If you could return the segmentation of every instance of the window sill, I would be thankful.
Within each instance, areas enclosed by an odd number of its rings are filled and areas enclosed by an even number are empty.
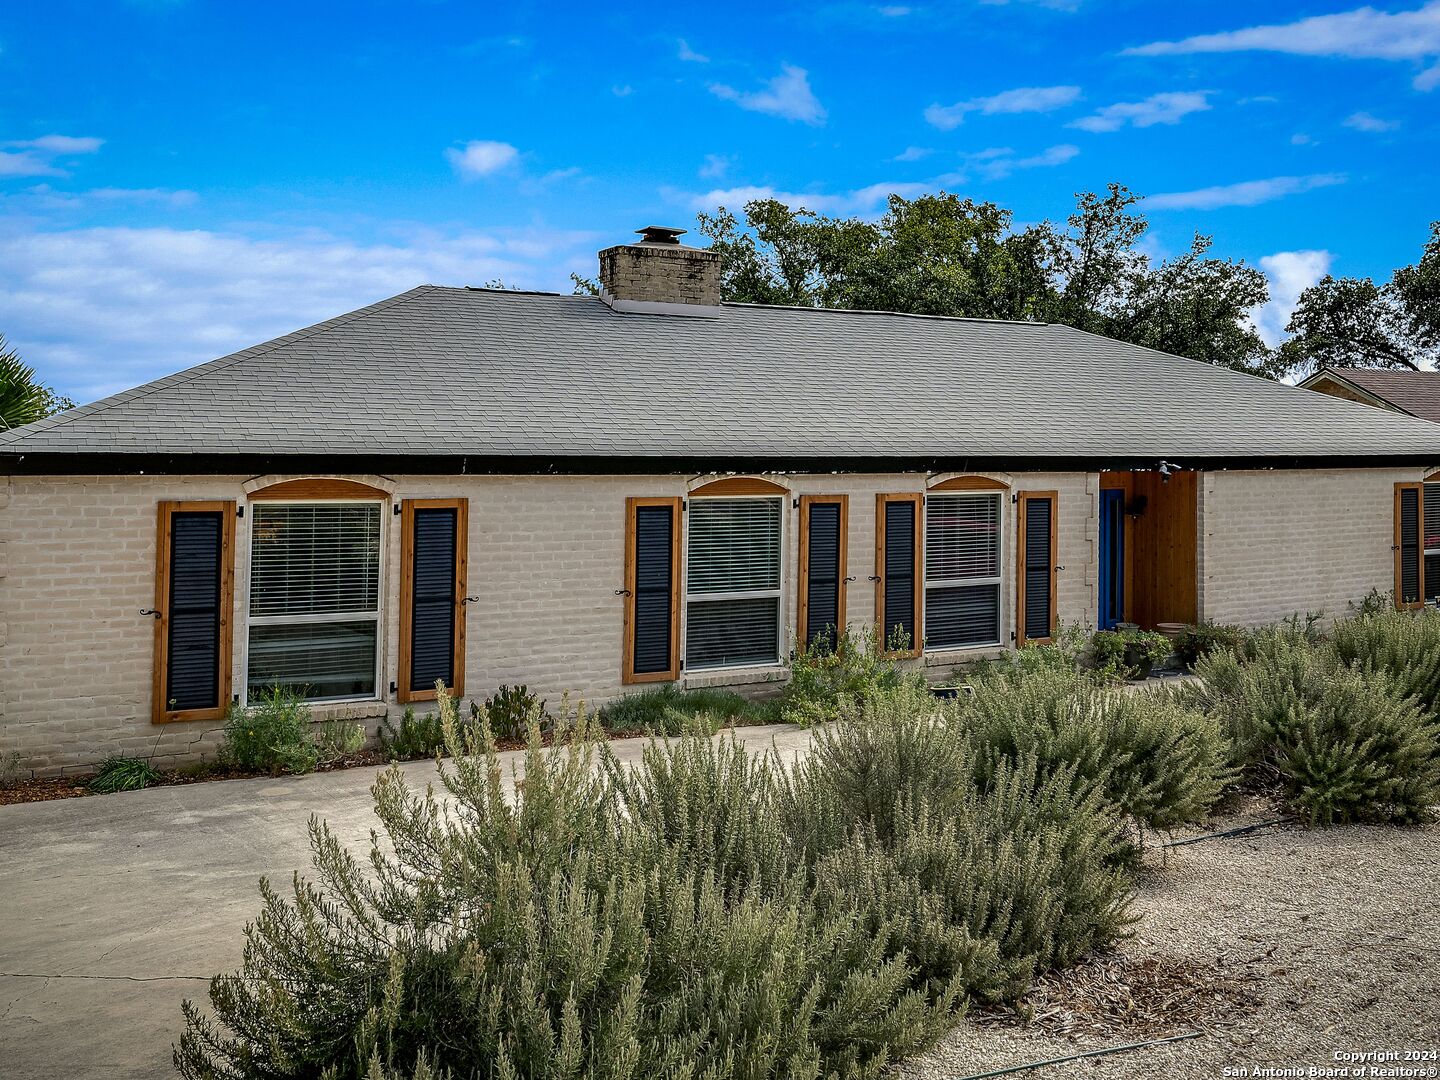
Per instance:
[[[308,707],[312,721],[322,722],[342,720],[357,720],[383,717],[388,715],[389,707],[386,702],[375,699],[365,700],[315,703]]]
[[[999,658],[1010,651],[1005,645],[996,645],[928,650],[924,654],[925,667],[953,666],[958,664]]]
[[[683,673],[680,686],[685,689],[700,687],[718,687],[740,685],[751,685],[782,682],[788,678],[788,667],[783,662],[745,667],[707,669]]]

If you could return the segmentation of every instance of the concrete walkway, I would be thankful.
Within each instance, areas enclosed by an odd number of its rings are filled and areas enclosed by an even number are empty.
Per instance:
[[[105,796],[0,806],[0,996],[0,1076],[7,1080],[59,1077],[151,1078],[172,1075],[171,1046],[182,1029],[180,1002],[187,997],[205,1001],[209,976],[239,968],[245,923],[259,913],[257,880],[266,874],[283,889],[294,871],[310,871],[307,822],[317,814],[357,849],[366,849],[374,819],[369,789],[380,768],[363,768],[303,777],[200,783]],[[810,733],[789,725],[740,729],[733,734],[749,746],[803,752]],[[413,786],[422,787],[435,776],[432,761],[401,766]],[[633,739],[612,743],[621,760],[637,762],[647,740]],[[507,774],[522,752],[505,753]]]

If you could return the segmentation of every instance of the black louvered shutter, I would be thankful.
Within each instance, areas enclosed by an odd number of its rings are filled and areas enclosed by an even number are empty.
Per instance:
[[[1420,493],[1418,487],[1405,487],[1399,491],[1399,507],[1400,521],[1399,550],[1400,572],[1399,576],[1400,600],[1401,604],[1412,604],[1420,602]]]
[[[636,675],[663,673],[672,670],[672,590],[676,569],[673,565],[674,511],[670,505],[656,506],[637,506],[634,512],[635,576],[632,633],[633,670]]]
[[[916,503],[911,501],[891,501],[885,503],[885,525],[883,601],[884,619],[881,635],[886,646],[892,645],[898,629],[905,639],[900,647],[913,650],[918,644],[915,614],[915,582]]]
[[[413,572],[410,691],[415,692],[433,690],[438,679],[453,688],[456,682],[454,669],[456,605],[460,599],[455,593],[458,525],[458,510],[452,507],[432,508],[418,507],[413,510]]]
[[[806,647],[812,647],[821,639],[833,647],[837,642],[839,633],[838,618],[840,581],[841,509],[839,503],[812,503],[808,510],[808,535],[806,597]]]
[[[170,519],[168,626],[165,709],[171,711],[219,708],[222,565],[224,518],[220,511],[173,512]]]
[[[1025,501],[1025,548],[1024,552],[1025,596],[1024,627],[1026,639],[1043,639],[1051,636],[1053,606],[1051,557],[1054,504],[1051,498],[1028,497]]]

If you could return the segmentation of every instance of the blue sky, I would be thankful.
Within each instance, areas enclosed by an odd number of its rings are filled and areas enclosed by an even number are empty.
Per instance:
[[[1214,235],[1217,252],[1265,267],[1276,298],[1256,319],[1273,340],[1298,290],[1325,272],[1382,276],[1417,257],[1430,219],[1440,217],[1440,1],[1358,8],[1354,3],[1157,3],[1099,0],[921,3],[524,5],[356,0],[343,4],[204,3],[199,0],[49,0],[0,10],[0,328],[47,380],[83,401],[180,369],[425,282],[567,289],[571,270],[593,275],[595,250],[648,223],[693,226],[696,209],[768,193],[827,212],[874,215],[888,193],[946,189],[1013,208],[1021,222],[1065,216],[1076,192],[1117,180],[1148,196],[1151,252],[1181,250],[1195,231]]]

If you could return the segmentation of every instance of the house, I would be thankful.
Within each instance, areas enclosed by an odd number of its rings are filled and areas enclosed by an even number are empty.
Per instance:
[[[0,744],[44,772],[78,768],[120,752],[176,762],[212,751],[227,707],[278,685],[301,688],[319,717],[366,721],[433,698],[437,678],[471,698],[520,681],[553,700],[567,690],[593,704],[665,681],[772,690],[793,643],[848,625],[902,630],[908,656],[938,677],[962,662],[1053,635],[1059,623],[1216,621],[1258,625],[1307,609],[1336,613],[1376,588],[1418,604],[1440,577],[1423,482],[1440,458],[1440,430],[1431,424],[1054,325],[721,303],[719,256],[652,228],[641,241],[600,253],[601,297],[427,286],[0,436]]]
[[[1440,423],[1440,372],[1389,369],[1341,368],[1325,368],[1319,370],[1298,384],[1302,388]]]

